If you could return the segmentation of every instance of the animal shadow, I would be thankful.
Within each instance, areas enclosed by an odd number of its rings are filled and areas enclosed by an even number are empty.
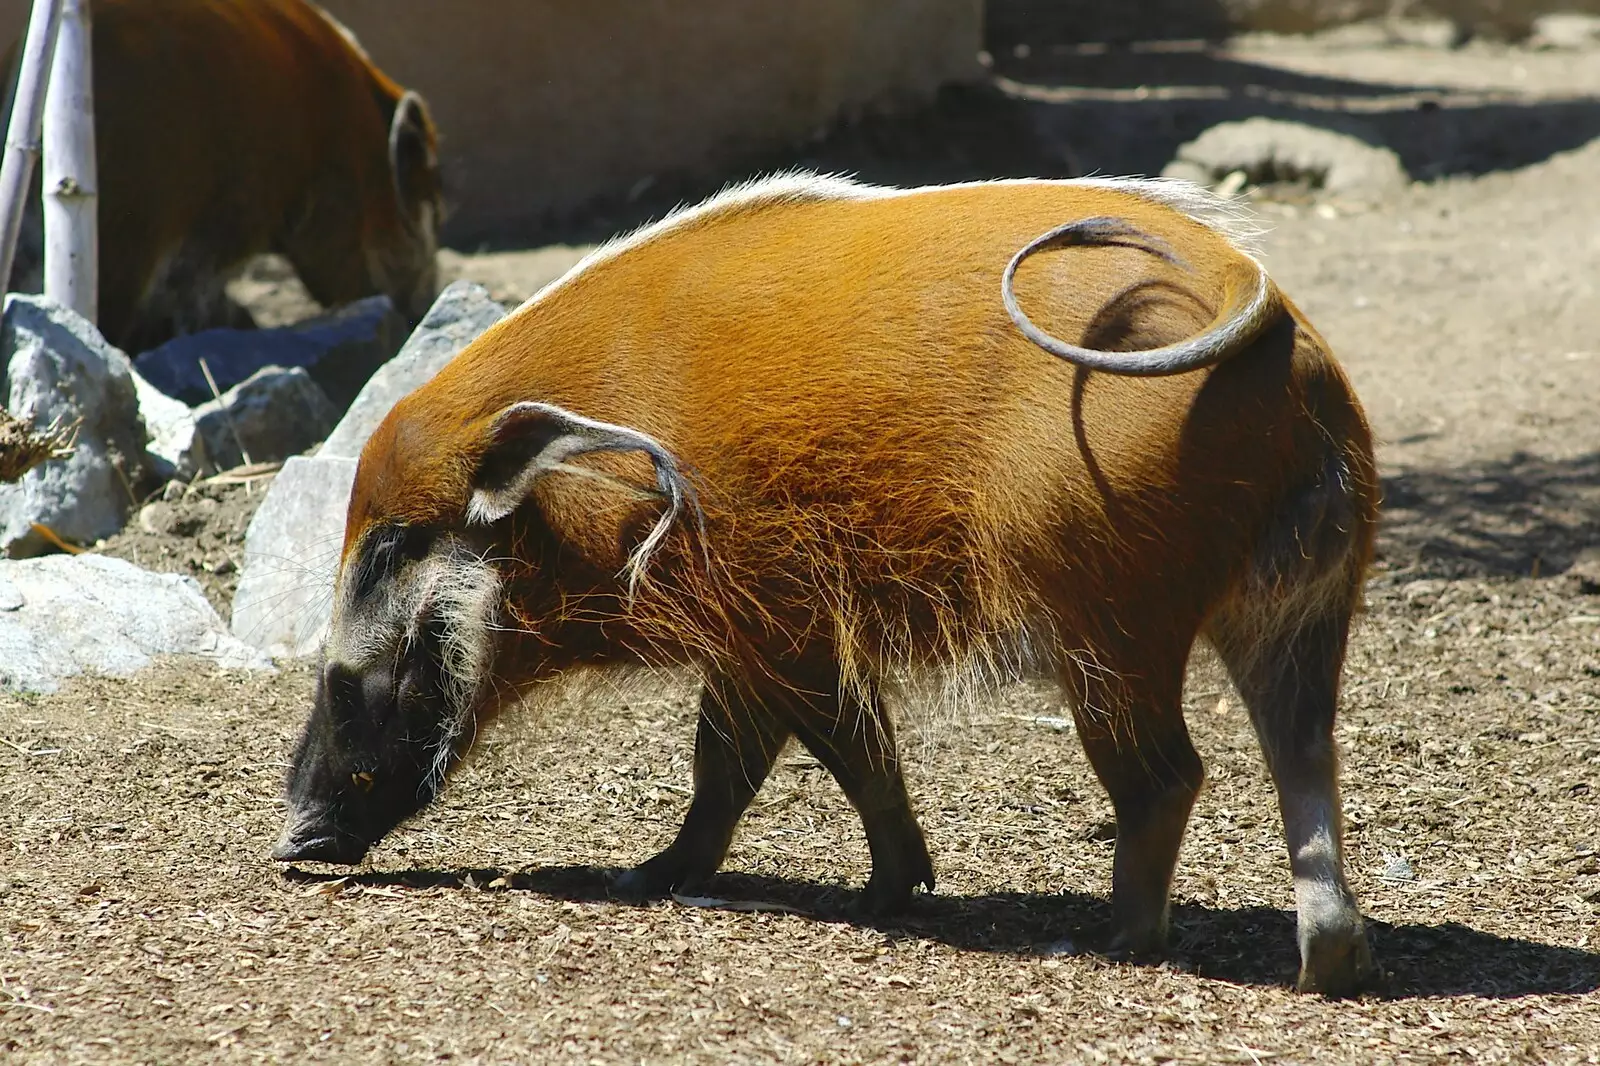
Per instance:
[[[886,920],[863,918],[852,910],[858,893],[843,886],[726,872],[685,902],[692,906],[735,911],[775,910],[814,920],[877,929],[892,938],[934,941],[960,950],[1025,957],[1098,955],[1108,937],[1108,902],[1082,893],[995,893],[967,896],[936,893],[917,896],[909,912]],[[1583,994],[1600,991],[1600,953],[1489,934],[1452,922],[1434,925],[1369,921],[1369,931],[1385,977],[1379,996],[1392,999],[1452,996],[1503,998],[1545,994]],[[1261,986],[1292,984],[1298,964],[1293,913],[1265,907],[1226,909],[1191,902],[1174,904],[1172,945],[1165,958],[1125,960],[1131,965],[1159,965],[1234,984]],[[609,887],[617,871],[593,866],[554,866],[514,870],[483,869],[366,871],[347,876],[350,883],[376,887],[528,892],[569,902],[660,907],[679,905],[661,901],[633,903],[615,898]],[[339,875],[289,867],[284,877],[306,883],[335,881]]]

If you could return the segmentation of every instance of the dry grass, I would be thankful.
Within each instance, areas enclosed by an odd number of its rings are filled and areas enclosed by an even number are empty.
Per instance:
[[[15,482],[44,461],[68,459],[73,453],[78,427],[77,422],[64,426],[56,422],[41,430],[35,430],[26,422],[18,419],[0,407],[0,484]]]
[[[714,894],[793,909],[620,904],[606,899],[603,867],[633,863],[666,842],[685,806],[693,704],[681,690],[621,704],[601,698],[496,730],[438,808],[382,843],[362,870],[278,869],[264,857],[277,831],[280,764],[310,690],[305,672],[241,679],[178,663],[131,681],[85,680],[56,697],[0,703],[0,1047],[9,1061],[201,1062],[317,1059],[598,1062],[1379,1061],[1598,1061],[1600,1052],[1600,597],[1581,579],[1423,579],[1381,572],[1354,652],[1342,728],[1353,871],[1389,981],[1381,995],[1335,1003],[1290,991],[1295,961],[1290,888],[1271,794],[1242,714],[1205,668],[1191,684],[1191,722],[1211,770],[1177,877],[1176,947],[1163,965],[1117,964],[1094,954],[1107,913],[1110,810],[1049,695],[1022,687],[918,751],[911,781],[941,876],[906,919],[877,928],[852,923],[843,911],[868,870],[857,819],[814,761],[791,754],[758,799]]]

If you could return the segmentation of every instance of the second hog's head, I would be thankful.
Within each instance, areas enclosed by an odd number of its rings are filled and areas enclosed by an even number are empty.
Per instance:
[[[571,461],[595,452],[635,452],[650,459],[656,484],[625,487],[667,504],[653,524],[631,549],[617,584],[628,596],[650,557],[685,509],[699,514],[693,491],[669,451],[641,431],[591,420],[547,403],[514,403],[469,432],[473,447],[453,449],[447,443],[461,434],[443,432],[424,406],[403,400],[370,439],[360,460],[348,515],[344,553],[336,583],[333,617],[317,680],[315,702],[294,752],[287,778],[287,823],[273,858],[355,863],[381,838],[436,797],[448,772],[471,747],[478,714],[495,700],[497,637],[517,624],[506,616],[506,573],[518,561],[508,556],[506,523],[539,520],[532,491],[544,479],[558,473],[617,479]]]

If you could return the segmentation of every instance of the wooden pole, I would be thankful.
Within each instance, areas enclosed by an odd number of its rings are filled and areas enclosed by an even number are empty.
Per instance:
[[[63,0],[34,0],[22,53],[9,121],[3,162],[0,166],[0,288],[8,288],[20,229],[35,163],[40,153],[40,136],[47,82],[52,66],[62,14]]]
[[[62,17],[45,106],[43,168],[45,255],[45,296],[69,308],[93,324],[96,320],[98,268],[97,191],[90,0],[63,0]]]

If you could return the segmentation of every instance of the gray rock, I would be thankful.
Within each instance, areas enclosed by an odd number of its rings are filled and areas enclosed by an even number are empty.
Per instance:
[[[241,445],[252,463],[279,461],[306,451],[325,439],[338,420],[338,413],[330,399],[303,368],[266,367],[224,393],[220,400],[211,400],[193,410],[198,435],[214,469],[223,470],[245,463]]]
[[[254,330],[215,329],[182,336],[136,357],[134,366],[160,391],[194,406],[215,399],[200,364],[203,358],[219,391],[227,391],[267,366],[304,368],[340,410],[348,406],[373,372],[392,357],[406,337],[406,325],[386,296],[374,296],[294,326]]]
[[[245,461],[240,444],[253,462],[278,461],[309,450],[325,438],[337,422],[339,414],[325,392],[303,368],[264,367],[216,398],[194,408],[157,390],[135,372],[134,378],[151,441],[149,450],[168,466],[163,475],[185,480],[237,466]]]
[[[398,400],[433,377],[458,352],[507,312],[479,285],[459,280],[446,288],[397,356],[374,374],[316,456],[291,458],[275,478],[247,531],[244,565],[233,603],[233,632],[242,640],[278,655],[315,656],[321,648],[331,616],[331,597],[357,459],[368,436]]]
[[[290,458],[276,477],[247,529],[243,567],[232,608],[232,629],[237,638],[277,656],[313,656],[321,647],[331,615],[331,590],[342,544],[347,506],[357,464],[355,459],[319,456]]]
[[[397,401],[433,377],[453,356],[508,313],[482,286],[465,280],[454,282],[445,289],[397,355],[370,378],[318,455],[357,458],[366,440]]]
[[[231,636],[193,579],[184,575],[151,573],[122,560],[91,554],[0,562],[0,690],[51,692],[65,679],[85,672],[124,677],[146,666],[156,655],[198,655],[230,669],[266,669],[271,665],[266,656]]]
[[[1242,172],[1250,184],[1304,181],[1333,195],[1362,200],[1382,200],[1404,189],[1410,180],[1396,153],[1386,148],[1376,147],[1350,135],[1297,123],[1257,117],[1214,126],[1178,149],[1175,159],[1163,170],[1164,176],[1183,178],[1214,186],[1234,172]]]
[[[0,350],[6,354],[5,375],[0,385],[8,412],[37,426],[81,421],[75,451],[69,459],[45,462],[13,485],[0,486],[0,551],[16,559],[52,550],[48,541],[32,530],[34,522],[48,527],[65,540],[88,544],[118,532],[123,526],[150,471],[146,451],[148,438],[127,356],[108,344],[88,322],[64,307],[40,297],[9,294],[0,317]]]

